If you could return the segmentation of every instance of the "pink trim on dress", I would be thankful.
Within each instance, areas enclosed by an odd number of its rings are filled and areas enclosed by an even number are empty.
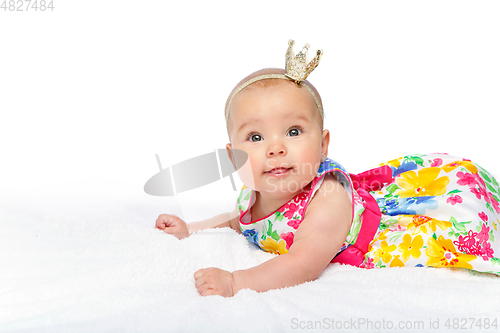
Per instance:
[[[337,255],[331,262],[337,262],[357,266],[363,263],[365,254],[368,250],[369,245],[378,229],[381,218],[381,212],[377,202],[369,192],[378,190],[383,187],[384,183],[389,183],[392,179],[392,170],[389,166],[385,165],[384,166],[372,169],[357,175],[353,174],[350,175],[354,188],[357,192],[365,201],[365,210],[362,215],[362,225],[355,243]]]
[[[250,204],[249,205],[247,209],[242,213],[240,213],[239,222],[244,225],[250,225],[261,221],[269,218],[286,205],[290,202],[290,200],[288,201],[273,212],[269,214],[264,217],[257,220],[251,220],[250,222],[246,223],[242,222],[242,218],[247,214],[253,205],[252,200],[256,192],[257,191],[251,190],[251,195],[249,199]],[[305,210],[310,202],[314,187],[314,186],[318,181],[320,177],[315,177],[311,183],[313,184],[310,188],[310,189],[307,196],[307,200],[305,206],[303,207],[304,209]],[[301,216],[303,217],[299,220],[295,221],[300,224],[305,216]],[[297,194],[294,198],[296,197],[305,191],[303,188],[303,190]],[[305,188],[309,187],[308,186],[307,184]]]

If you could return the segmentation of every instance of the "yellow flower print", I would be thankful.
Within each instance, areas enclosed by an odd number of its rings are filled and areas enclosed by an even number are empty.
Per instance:
[[[426,216],[416,215],[410,215],[402,217],[401,217],[400,221],[398,221],[399,224],[407,227],[407,230],[412,230],[412,234],[417,234],[421,232],[426,233],[427,233],[428,222],[432,220],[432,218]],[[403,224],[406,223],[406,225]]]
[[[448,239],[444,239],[441,235],[437,240],[431,237],[428,240],[428,246],[426,250],[426,253],[428,257],[427,264],[428,266],[441,267],[460,267],[470,269],[474,267],[468,262],[477,259],[475,255],[464,254],[455,250],[452,240]]]
[[[418,215],[411,216],[412,221],[406,225],[408,230],[412,229],[412,234],[416,234],[420,232],[427,233],[427,227],[429,227],[434,233],[438,226],[443,230],[450,228],[452,225],[452,223],[448,221],[439,220],[425,216]]]
[[[386,240],[387,238],[386,234],[391,230],[388,229],[386,229],[382,231],[377,238],[379,240]]]
[[[260,242],[261,246],[261,247],[264,251],[272,253],[282,255],[280,254],[285,254],[289,251],[286,248],[286,244],[285,240],[281,239],[280,238],[279,243],[271,237],[267,237],[266,239]]]
[[[404,158],[402,157],[396,159],[386,162],[388,163],[384,163],[380,164],[380,166],[387,165],[395,167],[393,168],[397,168],[401,165],[400,161]]]
[[[453,225],[451,222],[442,220],[438,220],[433,218],[428,223],[432,231],[435,232],[437,228],[435,227],[439,226],[441,230],[444,230],[449,228]]]
[[[394,251],[397,247],[393,244],[389,246],[388,245],[386,241],[382,241],[381,246],[381,248],[377,249],[374,253],[374,262],[378,262],[381,259],[386,263],[390,262],[393,256],[389,253]]]
[[[412,221],[413,223],[413,215],[401,215],[397,217],[398,224],[403,227],[407,227]]]
[[[367,252],[371,252],[373,249],[372,244],[379,240],[386,240],[387,238],[386,234],[389,232],[389,229],[386,229],[379,233],[379,236],[375,238],[371,241],[369,245],[368,250]]]
[[[414,259],[418,259],[421,255],[421,251],[420,250],[423,246],[423,239],[421,235],[418,235],[413,238],[408,234],[403,235],[403,241],[398,247],[399,251],[402,252],[402,257],[405,262],[408,261],[408,260],[411,255]]]
[[[466,168],[469,171],[474,174],[477,174],[478,172],[477,167],[469,161],[457,161],[448,164],[442,167],[443,170],[447,173],[448,173],[453,170],[460,166],[462,166]]]
[[[389,268],[390,267],[404,267],[404,263],[399,259],[399,255],[395,255],[394,258],[390,264]]]
[[[446,187],[449,182],[449,178],[445,176],[438,178],[441,169],[436,167],[423,168],[417,173],[413,170],[402,173],[396,180],[398,184],[402,189],[395,193],[396,194],[403,198],[408,197],[431,196],[438,196],[444,194],[446,191]]]

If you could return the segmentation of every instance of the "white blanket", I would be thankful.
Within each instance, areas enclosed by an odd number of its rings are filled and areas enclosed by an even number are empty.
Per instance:
[[[244,289],[231,298],[198,296],[192,274],[199,268],[215,266],[230,271],[254,266],[274,257],[250,245],[244,237],[229,229],[202,231],[182,241],[153,228],[157,213],[177,209],[174,199],[149,197],[137,188],[126,188],[100,182],[100,190],[96,191],[97,184],[88,184],[88,190],[44,192],[27,194],[3,193],[1,197],[0,226],[0,332],[257,332],[292,332],[313,329],[349,331],[372,331],[403,328],[413,331],[448,331],[458,325],[484,332],[485,319],[491,323],[500,316],[500,281],[498,277],[459,270],[423,268],[395,268],[368,270],[332,264],[314,281],[290,288],[260,293]],[[199,209],[210,209],[211,202],[205,202]],[[481,318],[484,330],[475,326]]]

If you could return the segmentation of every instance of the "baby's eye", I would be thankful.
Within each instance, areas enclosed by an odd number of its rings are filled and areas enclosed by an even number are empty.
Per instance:
[[[262,139],[261,135],[257,134],[251,134],[250,136],[249,134],[248,140],[251,142],[255,142],[262,141]]]
[[[302,130],[298,128],[293,128],[289,130],[288,135],[289,136],[297,136],[301,134],[302,132]]]

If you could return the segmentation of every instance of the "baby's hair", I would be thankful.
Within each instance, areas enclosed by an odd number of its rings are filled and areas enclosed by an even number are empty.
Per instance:
[[[224,109],[225,113],[229,104],[234,93],[241,85],[255,77],[268,74],[279,74],[284,75],[285,71],[284,69],[276,68],[266,68],[257,71],[247,76],[240,81],[233,89],[229,95],[226,101]],[[244,90],[252,88],[265,88],[277,86],[281,84],[296,84],[290,80],[271,78],[267,79],[263,79],[252,83],[243,89]],[[304,83],[307,84],[310,89],[314,94],[317,101],[321,107],[322,110],[324,110],[320,94],[318,92],[316,89],[309,81],[305,80]],[[323,129],[323,119],[321,119],[321,126]]]

